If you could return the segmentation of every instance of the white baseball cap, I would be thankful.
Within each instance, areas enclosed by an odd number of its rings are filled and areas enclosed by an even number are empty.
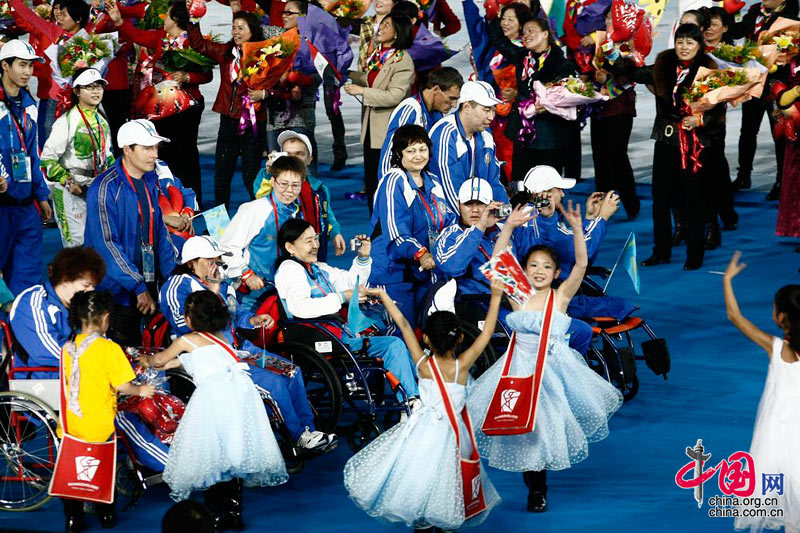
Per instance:
[[[570,189],[574,187],[576,183],[576,179],[563,178],[553,167],[545,165],[539,165],[532,168],[527,172],[523,181],[523,185],[526,190],[531,193],[538,193],[549,190],[555,187],[562,189]]]
[[[491,186],[486,180],[478,178],[472,178],[463,182],[459,189],[458,198],[461,203],[465,204],[471,201],[478,201],[484,204],[490,204],[493,199],[493,194]]]
[[[309,139],[306,135],[290,130],[285,130],[279,134],[278,139],[277,137],[278,145],[282,148],[283,144],[288,140],[293,139],[297,139],[303,142],[306,146],[308,150],[309,157],[313,157],[313,151],[311,143]]]
[[[4,44],[0,50],[0,60],[16,58],[27,60],[33,60],[41,62],[45,61],[44,59],[36,55],[36,53],[29,43],[16,39],[14,39]]]
[[[183,245],[181,253],[181,264],[185,264],[194,259],[203,258],[207,259],[232,256],[232,253],[223,251],[213,237],[205,235],[203,236],[194,236],[189,238]]]
[[[120,148],[131,145],[154,146],[161,142],[170,142],[170,140],[157,134],[154,124],[149,120],[143,119],[136,119],[124,123],[120,128],[117,135],[117,141]]]
[[[484,81],[467,81],[462,86],[458,103],[459,105],[466,102],[475,102],[483,106],[492,107],[503,102],[495,96],[494,88],[488,83]]]
[[[109,83],[105,80],[100,72],[94,68],[88,68],[81,73],[78,77],[74,79],[73,84],[74,87],[80,87],[92,85],[93,83],[97,82],[105,86]]]

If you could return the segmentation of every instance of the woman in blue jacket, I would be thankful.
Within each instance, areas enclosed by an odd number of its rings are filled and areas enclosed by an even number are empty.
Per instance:
[[[371,235],[374,261],[369,280],[371,286],[383,286],[413,326],[416,321],[416,308],[424,299],[432,283],[436,281],[436,265],[432,252],[437,236],[447,227],[455,222],[457,217],[448,207],[439,178],[427,171],[430,158],[431,142],[424,128],[417,125],[405,125],[396,130],[391,151],[392,167],[380,180],[371,221]]]

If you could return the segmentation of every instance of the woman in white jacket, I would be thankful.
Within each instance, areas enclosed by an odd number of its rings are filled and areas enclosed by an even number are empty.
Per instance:
[[[41,153],[41,160],[47,179],[54,184],[52,189],[56,221],[61,233],[63,247],[79,246],[83,244],[86,218],[86,191],[94,179],[114,163],[113,143],[108,122],[98,110],[107,83],[98,70],[87,68],[75,74],[73,89],[77,102],[70,110],[56,120]]]
[[[293,316],[300,319],[316,318],[336,313],[351,299],[357,282],[367,282],[371,269],[372,261],[370,257],[371,243],[366,235],[356,236],[361,243],[350,270],[339,269],[317,261],[319,239],[310,223],[301,219],[289,219],[281,226],[278,235],[278,246],[282,253],[275,276],[275,283],[279,296],[285,303],[287,311]],[[409,396],[412,409],[418,400],[418,389],[410,353],[404,343],[397,337],[373,336],[369,341],[367,350],[368,356],[382,359],[386,368],[396,376]],[[353,349],[360,349],[362,340],[343,327],[342,340]],[[359,300],[363,300],[365,289],[359,290]]]

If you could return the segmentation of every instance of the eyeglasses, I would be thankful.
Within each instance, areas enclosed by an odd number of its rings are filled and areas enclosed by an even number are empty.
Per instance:
[[[301,15],[301,13],[300,12],[288,11],[284,10],[282,13],[282,17],[285,17],[297,15]]]
[[[105,86],[99,83],[94,83],[89,85],[83,86],[80,88],[90,91],[94,91],[103,90]]]
[[[276,187],[285,190],[300,190],[302,186],[302,182],[294,183],[287,182],[283,181],[275,181],[274,183]]]

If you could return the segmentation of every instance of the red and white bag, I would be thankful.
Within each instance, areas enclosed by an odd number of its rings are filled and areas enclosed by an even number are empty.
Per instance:
[[[67,416],[66,385],[64,363],[67,354],[63,352],[60,373],[60,419],[63,435],[49,489],[51,496],[110,504],[114,501],[117,451],[116,434],[108,442],[87,442],[69,435],[66,421]]]
[[[441,394],[446,412],[451,425],[454,431],[460,460],[464,504],[465,520],[469,519],[486,510],[486,506],[481,477],[481,467],[480,458],[474,435],[473,428],[466,406],[462,410],[461,415],[470,437],[472,446],[472,454],[466,460],[460,456],[460,433],[455,412],[442,376],[435,359],[431,356],[429,361],[432,372]]]
[[[551,289],[546,300],[536,366],[532,375],[523,377],[509,375],[510,368],[516,345],[516,334],[512,334],[505,362],[500,379],[491,400],[481,430],[488,435],[512,435],[530,433],[534,429],[536,413],[545,366],[555,297],[555,292]]]

